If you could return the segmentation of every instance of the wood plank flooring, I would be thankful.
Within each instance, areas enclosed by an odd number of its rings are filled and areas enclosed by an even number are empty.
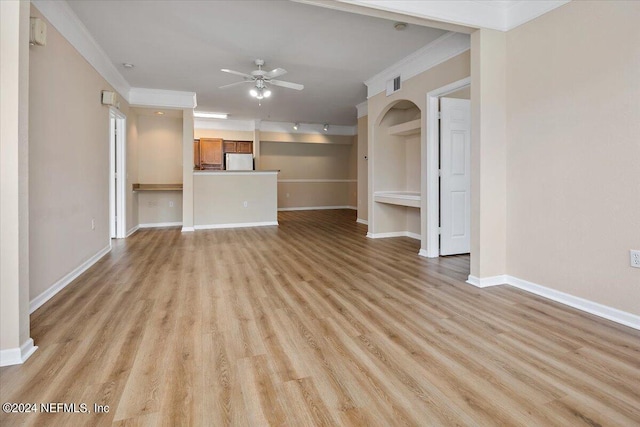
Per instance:
[[[478,289],[464,283],[469,271],[468,255],[430,259],[418,257],[419,242],[406,238],[366,240],[366,226],[356,224],[353,211],[280,212],[280,227],[202,231],[182,234],[179,229],[142,230],[126,240],[114,241],[114,250],[31,316],[32,336],[40,349],[23,365],[0,369],[1,402],[59,402],[110,405],[108,414],[49,413],[0,414],[0,425],[71,426],[190,426],[260,426],[264,425],[317,426],[560,425],[640,426],[640,333],[507,286]]]

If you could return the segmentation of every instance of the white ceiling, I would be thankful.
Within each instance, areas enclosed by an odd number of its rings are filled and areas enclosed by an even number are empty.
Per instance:
[[[68,1],[69,5],[130,85],[134,87],[197,92],[198,110],[230,113],[232,119],[258,119],[283,122],[328,123],[338,125],[352,125],[356,123],[356,105],[366,99],[365,80],[444,34],[443,30],[411,25],[404,31],[395,31],[392,21],[287,1]],[[264,58],[268,70],[278,67],[286,68],[288,73],[278,79],[305,84],[303,92],[272,86],[273,95],[259,107],[257,101],[248,95],[250,83],[223,90],[217,87],[237,81],[242,78],[220,72],[221,67],[250,73],[255,58]],[[123,62],[134,63],[135,69],[123,69]]]

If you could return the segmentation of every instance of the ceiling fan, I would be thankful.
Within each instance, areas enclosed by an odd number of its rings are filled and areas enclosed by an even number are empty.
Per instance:
[[[300,84],[273,79],[287,73],[286,69],[278,68],[268,72],[263,70],[264,60],[260,59],[255,59],[255,65],[259,68],[248,74],[228,69],[221,69],[221,71],[243,77],[243,81],[233,83],[219,87],[222,89],[245,83],[255,83],[255,87],[250,90],[250,95],[258,99],[268,98],[271,94],[271,92],[268,88],[267,84],[298,90],[304,89],[304,85]]]

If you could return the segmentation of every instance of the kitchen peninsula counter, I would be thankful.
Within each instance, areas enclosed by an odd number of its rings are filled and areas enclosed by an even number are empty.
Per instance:
[[[277,218],[277,170],[194,170],[193,177],[194,229],[230,228],[278,225]]]

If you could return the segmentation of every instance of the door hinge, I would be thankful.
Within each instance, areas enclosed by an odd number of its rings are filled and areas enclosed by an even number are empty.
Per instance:
[[[440,168],[438,171],[438,176],[441,177],[442,177],[442,171]]]
[[[440,120],[442,118],[442,114],[439,110],[437,113],[437,118]]]
[[[438,234],[441,235],[442,233],[442,227],[438,227]]]

